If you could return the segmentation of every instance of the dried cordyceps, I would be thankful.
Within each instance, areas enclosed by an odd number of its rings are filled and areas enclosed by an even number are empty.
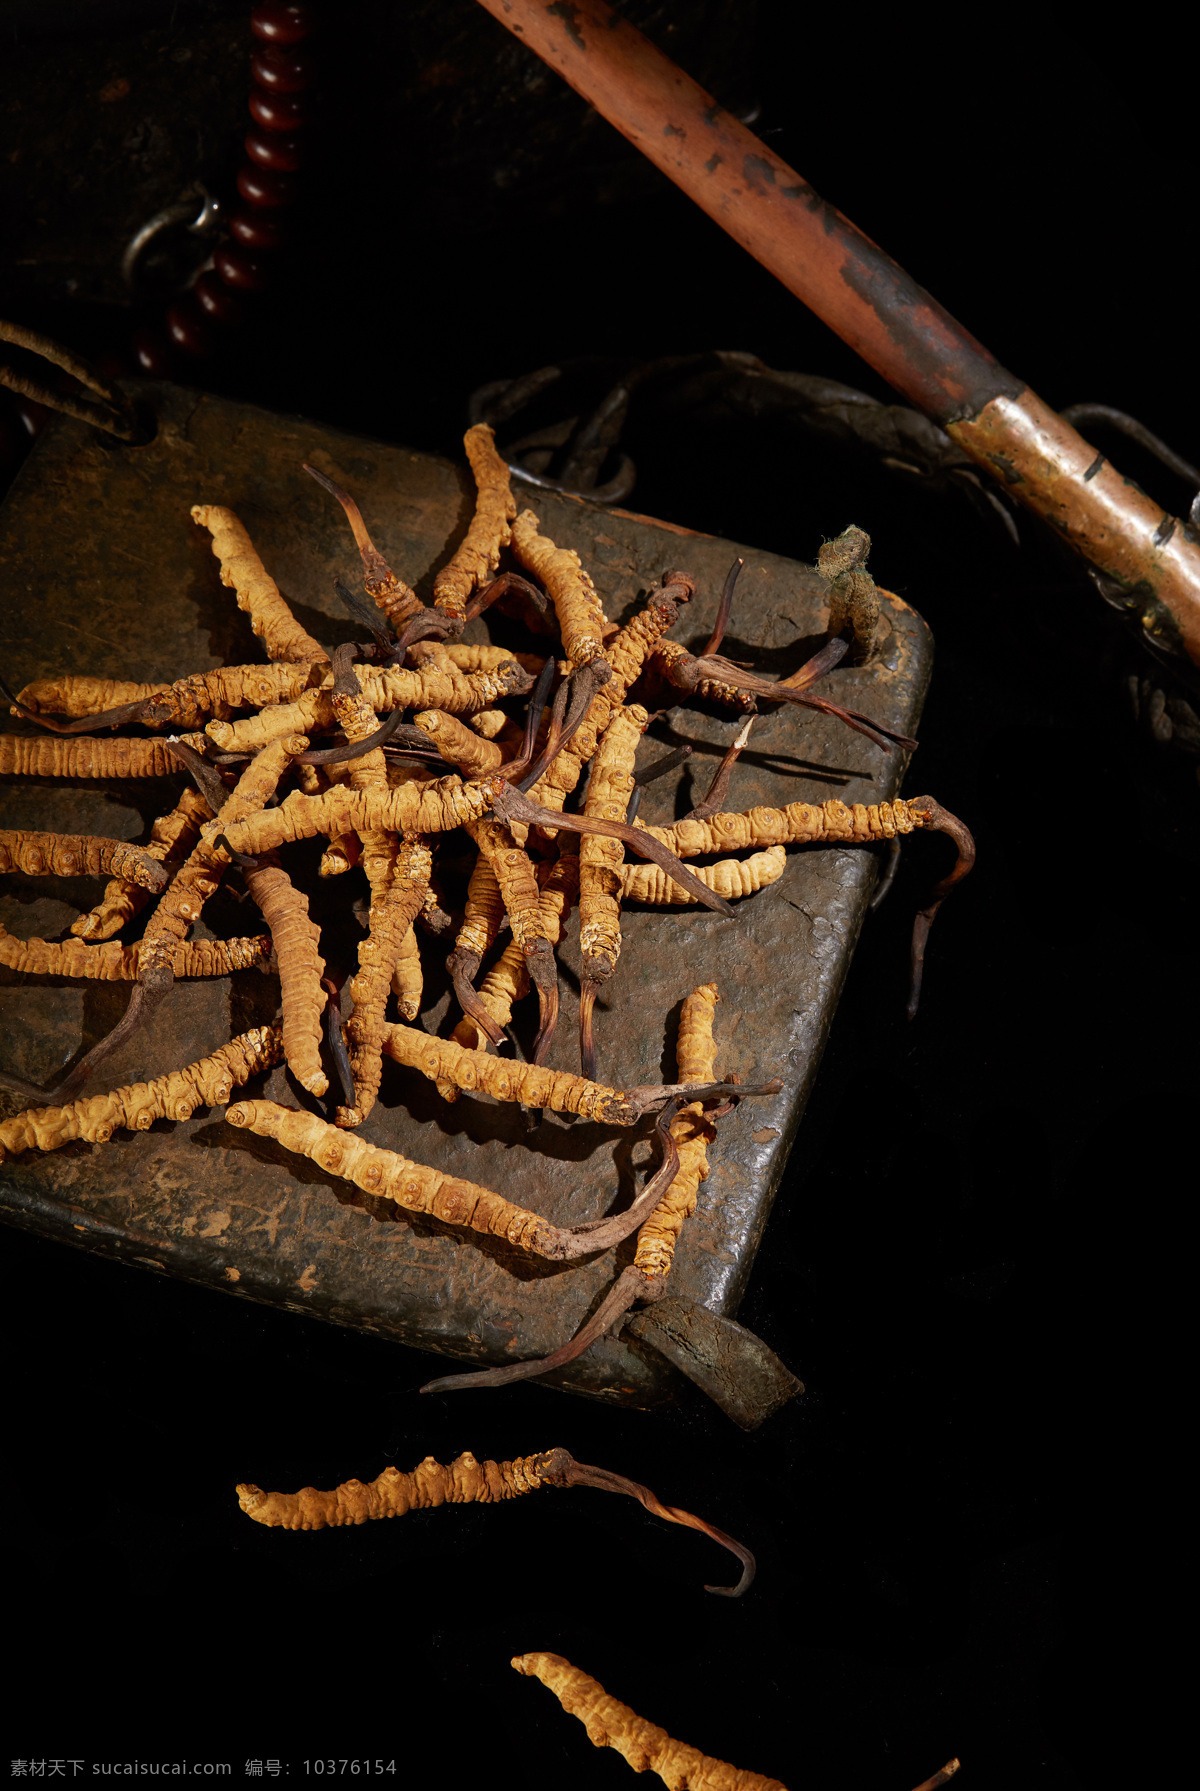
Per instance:
[[[425,710],[414,714],[413,724],[427,734],[441,756],[467,778],[484,776],[497,770],[506,756],[501,747],[480,736],[456,717],[439,710]]]
[[[445,1467],[429,1456],[409,1474],[389,1466],[371,1484],[352,1480],[324,1493],[308,1486],[296,1494],[265,1493],[255,1486],[243,1483],[236,1488],[241,1510],[260,1524],[297,1531],[354,1525],[448,1504],[506,1502],[544,1486],[555,1488],[590,1487],[633,1497],[655,1516],[696,1529],[735,1554],[744,1569],[735,1587],[706,1587],[723,1595],[740,1596],[754,1580],[754,1555],[723,1532],[683,1510],[663,1505],[649,1489],[610,1471],[575,1461],[566,1449],[556,1449],[507,1462],[479,1461],[468,1451]]]
[[[574,549],[562,549],[541,533],[538,517],[528,508],[513,521],[511,535],[513,548],[522,565],[539,579],[554,603],[564,653],[573,668],[582,668],[604,657],[603,637],[606,619],[596,587]]]
[[[715,1124],[704,1116],[702,1103],[696,1102],[684,1107],[672,1123],[671,1132],[679,1154],[679,1167],[662,1201],[640,1229],[634,1257],[633,1269],[651,1280],[665,1280],[671,1269],[676,1241],[684,1221],[695,1210],[699,1186],[709,1172],[707,1148],[715,1134]],[[711,1083],[715,1076],[714,1014],[719,995],[715,982],[696,988],[683,1002],[677,1044],[677,1071],[681,1082]],[[646,1297],[647,1289],[640,1289],[640,1297]]]
[[[598,989],[614,973],[621,948],[620,917],[624,847],[622,841],[600,834],[585,834],[581,840],[579,905],[582,972],[579,1015],[581,1067],[585,1077],[595,1079],[595,1053],[593,1035],[593,1007]],[[584,811],[587,818],[623,822],[634,783],[633,767],[639,742],[650,720],[646,709],[633,703],[616,711],[597,746]]]
[[[93,945],[74,938],[56,944],[37,938],[16,940],[0,926],[0,962],[15,972],[105,981],[127,981],[137,979],[143,954],[142,942],[126,945],[114,941]],[[174,978],[216,977],[265,964],[272,951],[272,938],[266,935],[219,940],[181,941],[175,947],[171,964]]]
[[[662,1728],[640,1717],[629,1707],[607,1694],[602,1685],[558,1654],[535,1652],[514,1657],[510,1664],[520,1674],[537,1678],[557,1697],[564,1709],[582,1722],[593,1746],[615,1748],[637,1773],[654,1770],[671,1791],[788,1791],[780,1780],[729,1765],[671,1737]]]
[[[677,1159],[671,1150],[663,1167],[625,1214],[572,1227],[560,1227],[474,1183],[419,1165],[396,1153],[366,1144],[360,1137],[303,1112],[262,1100],[242,1102],[226,1110],[229,1124],[272,1139],[377,1197],[392,1200],[407,1210],[507,1240],[510,1244],[550,1260],[564,1261],[612,1247],[623,1240],[657,1203]]]
[[[244,873],[248,889],[270,929],[280,981],[283,1016],[282,1035],[286,1062],[303,1087],[316,1096],[326,1093],[329,1082],[319,1059],[322,1036],[321,1016],[328,1000],[321,981],[325,965],[319,953],[320,930],[309,918],[307,898],[294,886],[280,865],[268,863]]]
[[[434,606],[459,624],[465,619],[467,599],[496,571],[502,548],[508,544],[516,508],[511,489],[507,465],[495,448],[493,431],[487,424],[477,424],[467,430],[463,443],[477,486],[476,509],[465,537],[446,566],[435,576],[434,587]]]
[[[497,1033],[510,1023],[514,1003],[527,993],[530,985],[528,962],[521,946],[511,942],[474,992],[475,1000]],[[553,947],[562,939],[566,917],[578,897],[579,855],[564,849],[552,864],[540,863],[537,872],[540,889],[540,911],[543,934]],[[472,1050],[480,1049],[491,1034],[478,1024],[470,1011],[456,1027],[453,1036],[455,1042]],[[446,1100],[458,1099],[458,1086],[440,1079],[437,1088]]]
[[[282,1055],[282,1036],[278,1025],[252,1029],[200,1061],[150,1082],[130,1085],[62,1107],[37,1107],[0,1123],[0,1162],[10,1155],[29,1150],[52,1151],[80,1137],[88,1142],[108,1142],[119,1127],[144,1132],[158,1119],[186,1120],[201,1106],[224,1105],[234,1089],[273,1066]]]
[[[497,1100],[570,1113],[603,1124],[632,1125],[646,1107],[633,1107],[621,1092],[565,1072],[489,1055],[484,1051],[465,1048],[454,1041],[432,1037],[419,1028],[393,1025],[384,1029],[383,1050],[406,1067],[418,1070],[440,1086],[447,1082],[458,1090],[485,1092]]]
[[[81,736],[68,738],[10,735],[0,735],[0,775],[42,776],[72,778],[132,779],[176,776],[182,768],[182,759],[171,752],[171,740],[123,738],[104,739]],[[182,743],[202,751],[206,743],[204,734],[182,735]]]
[[[0,830],[0,871],[18,870],[31,875],[47,874],[66,877],[84,875],[118,875],[152,892],[159,892],[165,885],[168,876],[161,863],[143,849],[115,839],[86,835],[71,835],[23,830]]]
[[[672,686],[683,694],[749,713],[756,711],[757,699],[753,692],[736,688],[719,678],[705,672],[698,660],[679,643],[660,639],[654,645],[652,651],[653,669]]]
[[[234,590],[238,607],[249,615],[254,634],[262,640],[269,659],[277,661],[311,661],[328,659],[327,651],[297,622],[253,546],[245,528],[233,511],[222,506],[197,504],[191,510],[192,519],[211,534],[213,554],[219,559],[221,582]]]
[[[348,1027],[355,1096],[353,1107],[345,1106],[338,1109],[337,1121],[340,1126],[358,1126],[374,1106],[380,1082],[386,1025],[385,1012],[406,937],[412,939],[414,922],[421,909],[429,883],[433,856],[426,841],[418,835],[405,835],[397,851],[386,889],[371,903],[369,936],[360,943],[358,971],[351,984],[354,1007]]]
[[[208,804],[196,791],[185,789],[175,807],[153,823],[150,839],[144,849],[146,853],[169,869],[175,868],[189,853],[199,836],[201,826],[213,814]],[[85,940],[105,941],[109,939],[142,909],[150,899],[150,891],[130,879],[117,876],[108,885],[99,904],[72,923],[71,934]]]
[[[706,885],[725,899],[730,901],[752,895],[778,881],[786,870],[787,857],[784,845],[777,845],[746,857],[725,859],[711,865],[696,868],[695,873]],[[635,901],[650,905],[693,905],[696,898],[672,880],[659,866],[652,864],[624,864],[621,873],[621,892],[623,902]]]
[[[400,632],[411,618],[422,613],[424,609],[422,602],[405,582],[397,576],[375,547],[353,498],[324,473],[306,462],[303,468],[341,504],[349,521],[363,564],[365,588],[393,629]]]

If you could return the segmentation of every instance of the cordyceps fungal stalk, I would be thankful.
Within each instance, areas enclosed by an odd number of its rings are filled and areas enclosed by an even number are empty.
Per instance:
[[[407,1210],[498,1238],[550,1261],[566,1261],[615,1247],[639,1224],[659,1198],[655,1179],[625,1213],[573,1227],[560,1227],[477,1184],[417,1164],[394,1152],[369,1145],[355,1133],[337,1128],[307,1113],[259,1100],[242,1102],[228,1109],[225,1117],[231,1125],[271,1139],[376,1197],[388,1199]]]
[[[609,1695],[600,1683],[556,1653],[536,1652],[514,1657],[510,1664],[519,1673],[539,1679],[558,1699],[564,1709],[582,1722],[593,1746],[614,1748],[637,1773],[653,1769],[671,1791],[788,1791],[780,1780],[729,1765],[669,1736],[663,1729],[638,1716],[632,1709]]]
[[[91,779],[131,779],[177,776],[183,759],[172,751],[172,740],[119,738],[104,739],[82,736],[67,738],[0,734],[0,775],[13,775]],[[181,737],[181,743],[202,752],[207,744],[204,734],[194,734]]]
[[[670,685],[684,694],[750,713],[757,710],[757,701],[753,692],[730,685],[715,675],[715,667],[706,673],[701,669],[699,660],[679,643],[663,639],[656,642],[652,648],[651,661],[653,670]]]
[[[198,839],[201,825],[213,815],[208,803],[195,791],[185,788],[174,808],[154,821],[145,853],[172,871],[188,854]],[[110,939],[147,904],[151,892],[131,879],[116,876],[107,886],[101,900],[90,912],[81,915],[72,923],[71,933],[79,938],[98,942]]]
[[[373,544],[355,500],[327,475],[308,463],[303,463],[306,471],[341,504],[349,522],[362,559],[364,574],[364,587],[394,630],[399,633],[410,619],[425,610],[421,600],[393,571]]]
[[[312,661],[328,659],[326,651],[296,620],[254,548],[246,529],[232,510],[220,505],[194,505],[191,510],[192,519],[211,533],[213,553],[219,560],[221,582],[235,591],[238,607],[249,615],[253,632],[262,640],[269,659],[277,661]]]
[[[453,1031],[454,1042],[472,1050],[479,1050],[494,1031],[499,1036],[511,1020],[514,1004],[528,993],[530,985],[528,961],[522,948],[512,941],[486,974],[478,990],[471,993],[489,1024],[484,1027],[469,1010]],[[540,910],[542,930],[552,949],[562,940],[567,917],[578,896],[579,866],[578,853],[564,849],[553,863],[540,862],[536,872],[540,888]],[[438,1081],[438,1091],[448,1102],[458,1099],[459,1087],[443,1079]],[[532,1061],[542,1063],[549,1044],[544,1040]]]
[[[604,657],[603,637],[606,621],[597,589],[575,550],[560,548],[540,531],[539,518],[528,508],[513,521],[511,536],[513,549],[522,565],[541,581],[554,604],[565,656],[574,670],[579,670]]]
[[[475,512],[464,539],[448,563],[434,579],[434,606],[460,629],[465,621],[467,601],[497,569],[502,548],[508,544],[516,506],[511,490],[508,467],[496,449],[492,427],[481,423],[468,428],[463,443],[475,479],[477,492]]]
[[[129,981],[137,979],[142,953],[141,942],[128,945],[113,941],[93,945],[74,938],[55,944],[36,937],[17,941],[0,926],[0,962],[15,972],[105,981]],[[238,970],[264,966],[272,951],[272,938],[264,935],[219,940],[184,941],[176,946],[172,964],[174,978],[221,977]]]
[[[725,899],[730,901],[752,895],[778,881],[786,868],[787,857],[785,847],[778,845],[744,858],[730,858],[695,870],[697,877]],[[622,869],[622,899],[656,906],[693,904],[695,899],[654,864],[625,865]]]
[[[911,1021],[917,1013],[923,977],[925,951],[930,929],[945,896],[973,867],[976,849],[973,838],[964,824],[929,797],[910,798],[910,807],[918,803],[927,817],[925,826],[946,833],[956,846],[956,862],[950,873],[936,885],[926,906],[918,912],[914,925],[911,947],[911,976],[907,1015]]]
[[[187,1120],[199,1107],[227,1104],[234,1087],[239,1087],[280,1060],[283,1040],[278,1025],[250,1030],[200,1061],[147,1083],[130,1085],[62,1107],[38,1107],[0,1123],[0,1163],[8,1156],[29,1150],[52,1151],[78,1138],[94,1143],[108,1142],[119,1127],[144,1132],[158,1119]]]
[[[449,1504],[506,1502],[544,1486],[559,1489],[589,1487],[633,1497],[657,1518],[696,1529],[735,1554],[744,1567],[736,1588],[705,1588],[733,1596],[742,1594],[752,1582],[756,1565],[749,1551],[719,1530],[687,1512],[663,1505],[649,1489],[613,1472],[576,1461],[566,1449],[556,1449],[507,1462],[479,1461],[468,1451],[445,1467],[429,1456],[409,1474],[390,1466],[372,1483],[351,1480],[325,1493],[308,1486],[295,1494],[267,1493],[247,1483],[236,1488],[241,1510],[259,1524],[291,1530],[312,1530],[358,1524]]]
[[[473,985],[483,959],[498,938],[504,915],[504,902],[494,865],[488,855],[480,850],[470,877],[464,905],[464,918],[457,935],[454,948],[446,960],[446,968],[459,1004],[480,1032],[496,1045],[503,1036],[499,1027],[493,1023],[487,1008],[481,1004]]]
[[[620,912],[624,842],[601,834],[584,834],[580,847],[580,948],[582,967],[580,998],[580,1057],[583,1076],[594,1081],[596,1065],[593,1026],[594,1001],[598,990],[614,973],[621,949]],[[647,710],[636,704],[616,710],[601,739],[594,759],[584,812],[587,818],[623,823],[634,784],[634,765],[638,744],[649,722]]]
[[[0,829],[0,872],[15,870],[32,875],[47,874],[66,877],[118,874],[152,893],[160,892],[167,882],[167,873],[161,863],[142,848],[118,840],[97,836]]]

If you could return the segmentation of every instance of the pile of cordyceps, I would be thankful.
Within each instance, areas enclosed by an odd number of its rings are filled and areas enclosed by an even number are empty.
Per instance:
[[[697,657],[665,637],[695,588],[686,572],[670,572],[623,627],[612,625],[580,556],[545,537],[532,510],[519,514],[489,427],[479,424],[464,439],[479,494],[473,520],[425,605],[375,548],[352,497],[309,467],[346,510],[362,558],[368,603],[338,582],[339,595],[367,639],[328,653],[295,619],[232,510],[198,504],[192,511],[270,662],[193,674],[163,685],[66,676],[29,685],[12,699],[13,711],[50,731],[0,739],[0,772],[73,777],[152,777],[188,769],[193,783],[141,847],[95,837],[0,832],[0,869],[111,876],[102,899],[60,943],[0,936],[0,962],[25,973],[134,981],[124,1019],[50,1092],[0,1077],[32,1104],[0,1127],[0,1157],[186,1117],[282,1059],[314,1100],[332,1093],[330,1118],[260,1100],[237,1101],[225,1116],[381,1196],[559,1261],[609,1248],[640,1227],[636,1256],[582,1332],[553,1356],[430,1385],[495,1385],[570,1361],[631,1306],[663,1293],[680,1227],[695,1205],[717,1116],[728,1103],[762,1091],[716,1080],[712,1027],[717,985],[696,988],[681,1011],[677,1083],[615,1090],[596,1079],[594,996],[618,968],[621,903],[729,905],[781,876],[789,843],[867,843],[933,827],[954,837],[959,861],[918,921],[917,965],[936,905],[972,862],[970,835],[930,797],[851,807],[839,801],[725,812],[730,776],[761,702],[798,702],[830,712],[883,746],[916,744],[813,694],[811,688],[872,625],[867,537],[854,528],[821,549],[834,631],[828,644],[789,680],[769,684],[719,655],[740,562],[730,570],[712,639]],[[655,1111],[663,1161],[625,1213],[563,1229],[480,1186],[421,1166],[353,1135],[377,1100],[384,1054],[431,1079],[448,1102],[465,1089],[626,1126]],[[164,1000],[177,976],[223,975],[259,961],[280,978],[280,1019],[154,1081],[90,1095],[104,1059]],[[642,786],[680,758],[677,753],[635,775],[635,754],[655,702],[670,707],[690,695],[729,705],[746,718],[698,808],[669,828],[642,827],[635,816]],[[279,848],[321,836],[325,877],[362,865],[371,899],[344,1023],[341,988],[327,973],[305,892],[290,877]],[[544,1067],[560,1011],[556,948],[576,905],[581,929],[580,1076]],[[187,936],[232,865],[236,867],[267,931],[242,939],[190,942]],[[432,1038],[416,1022],[422,997],[421,933],[443,952],[462,1014],[451,1039]],[[494,603],[522,617],[548,646],[544,656],[461,642],[464,626]],[[451,832],[477,848],[458,932],[441,902],[436,852]],[[540,1019],[531,1062],[499,1056],[516,1003],[536,989]],[[136,945],[115,937],[151,900],[156,902]],[[506,923],[512,939],[479,982],[477,978]],[[87,735],[132,723],[159,733]],[[576,813],[564,806],[588,775]],[[694,871],[682,859],[716,859]]]

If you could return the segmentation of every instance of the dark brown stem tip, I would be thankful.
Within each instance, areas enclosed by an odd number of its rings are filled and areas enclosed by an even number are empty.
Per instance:
[[[343,505],[353,504],[353,500],[348,493],[326,474],[309,463],[302,463],[302,469],[316,480],[328,493],[332,495]]]

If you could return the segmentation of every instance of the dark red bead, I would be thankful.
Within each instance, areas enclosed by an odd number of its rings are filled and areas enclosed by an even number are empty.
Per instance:
[[[302,138],[296,135],[250,130],[244,140],[246,152],[251,161],[261,167],[273,172],[295,172],[303,166],[304,156]]]
[[[269,92],[292,94],[306,91],[314,85],[316,64],[312,55],[297,49],[264,49],[255,53],[251,59],[251,73],[255,82]]]
[[[273,45],[291,45],[300,41],[312,33],[316,25],[316,14],[311,7],[299,4],[283,4],[275,2],[256,6],[251,13],[251,30],[261,41]]]
[[[263,212],[238,211],[230,217],[228,226],[230,234],[238,244],[253,251],[267,252],[278,251],[287,241],[287,228],[279,216]]]
[[[250,89],[249,110],[254,121],[263,128],[270,131],[290,132],[303,126],[311,116],[312,106],[308,97],[299,93],[274,93],[257,86]]]
[[[158,332],[147,329],[139,329],[133,334],[132,345],[137,372],[149,378],[170,378],[174,370],[174,359],[167,341]]]
[[[219,324],[233,328],[244,320],[244,305],[213,271],[205,271],[196,281],[192,289],[194,297],[201,311],[210,319]]]
[[[167,333],[172,343],[191,356],[202,357],[211,352],[212,344],[211,334],[196,306],[185,298],[169,307],[165,318]]]
[[[236,177],[237,189],[243,199],[249,204],[262,209],[272,209],[292,203],[296,195],[296,183],[287,176],[272,174],[251,164],[243,164]]]
[[[221,280],[237,293],[263,291],[269,283],[268,272],[263,263],[243,250],[223,243],[214,253],[214,268]]]

